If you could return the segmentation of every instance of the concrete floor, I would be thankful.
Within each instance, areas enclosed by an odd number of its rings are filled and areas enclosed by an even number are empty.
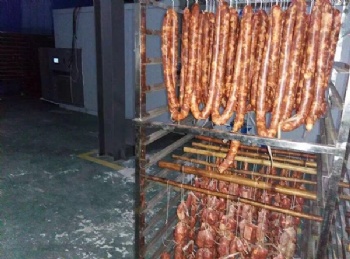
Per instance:
[[[0,205],[0,258],[19,259],[84,258],[133,258],[134,229],[133,216],[133,201],[134,173],[132,160],[123,163],[125,169],[117,171],[80,159],[76,155],[96,149],[98,145],[97,132],[97,117],[60,109],[56,106],[38,101],[24,100],[0,101]]]

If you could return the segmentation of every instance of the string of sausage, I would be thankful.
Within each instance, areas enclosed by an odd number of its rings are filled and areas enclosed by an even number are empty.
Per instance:
[[[161,34],[162,45],[161,49],[162,53],[162,57],[164,76],[164,81],[166,86],[168,98],[168,106],[171,114],[175,113],[178,109],[179,105],[176,99],[175,92],[175,86],[172,85],[173,83],[171,67],[169,65],[171,62],[170,54],[171,44],[171,28],[172,22],[170,17],[171,15],[171,10],[168,10],[164,18],[162,28],[162,36]]]
[[[202,67],[203,59],[204,59],[202,47],[200,44],[202,42],[203,34],[203,33],[204,14],[199,12],[198,20],[198,36],[197,43],[194,43],[197,45],[196,50],[197,50],[196,57],[196,69],[195,73],[196,75],[195,84],[197,100],[197,105],[200,105],[201,102],[203,102],[203,95],[202,90],[203,92],[202,81]]]
[[[164,76],[164,80],[167,90],[169,111],[173,120],[178,121],[187,117],[190,110],[190,99],[193,89],[193,84],[186,84],[187,58],[188,44],[188,22],[190,15],[189,9],[185,9],[184,14],[184,22],[183,26],[184,30],[182,41],[183,47],[181,55],[182,61],[182,71],[180,77],[180,102],[177,98],[176,93],[176,80],[178,56],[178,19],[176,11],[173,9],[168,9],[163,22],[161,40],[162,38],[162,57]],[[188,75],[194,75],[189,70]]]
[[[297,10],[296,18],[293,35],[290,62],[290,66],[289,70],[290,72],[290,76],[289,81],[286,87],[283,102],[285,105],[285,109],[282,108],[282,113],[281,120],[282,122],[291,117],[294,106],[296,96],[295,94],[297,86],[300,76],[300,63],[302,63],[303,51],[302,47],[305,39],[306,20],[305,22],[306,14],[306,3],[302,0],[297,0],[295,3]]]
[[[239,23],[238,13],[234,8],[230,8],[229,13],[230,11],[230,17],[229,38],[228,42],[229,41],[226,60],[225,73],[224,87],[225,91],[224,94],[225,98],[225,102],[224,106],[225,108],[230,97],[230,91],[232,86],[235,63],[236,52],[237,46],[237,39],[238,35]]]
[[[268,33],[263,41],[267,41],[266,42],[263,53],[262,64],[259,74],[258,83],[259,87],[257,87],[256,108],[256,121],[257,131],[258,135],[265,137],[267,136],[266,121],[265,117],[267,112],[266,102],[265,102],[267,94],[267,80],[269,65],[269,57],[271,52],[272,38],[273,27],[272,26],[272,18],[275,12],[276,6],[272,7],[272,11],[268,17],[265,12],[263,14],[265,22],[266,21]]]
[[[208,96],[208,87],[209,79],[210,61],[211,63],[210,56],[211,51],[210,44],[210,35],[211,31],[210,24],[210,13],[207,12],[203,14],[203,33],[202,40],[200,44],[201,47],[198,49],[202,50],[202,59],[201,74],[202,72],[201,80],[202,92],[201,90],[202,96],[201,96],[203,104],[204,103],[206,103]]]
[[[266,12],[260,9],[256,15],[257,22],[253,23],[253,34],[257,32],[257,41],[255,50],[253,47],[254,43],[252,38],[252,50],[251,57],[254,56],[255,60],[256,61],[250,65],[255,69],[251,69],[251,80],[250,97],[250,101],[251,109],[254,110],[256,109],[257,94],[258,88],[259,73],[260,73],[263,61],[263,54],[266,40],[267,30],[268,21]],[[255,24],[257,24],[256,26],[255,28]]]
[[[320,5],[314,5],[311,15],[309,16],[310,22],[305,25],[308,26],[308,33],[307,38],[305,55],[304,57],[305,71],[299,83],[302,85],[301,91],[302,91],[300,103],[296,115],[282,123],[281,128],[284,131],[289,131],[293,130],[298,127],[305,122],[307,116],[311,106],[314,96],[314,85],[316,64],[317,54],[319,45],[319,41],[321,22],[320,18],[321,14]]]
[[[181,52],[181,64],[180,85],[180,100],[179,100],[181,107],[184,103],[184,99],[186,80],[187,75],[188,71],[188,61],[189,41],[189,23],[191,15],[189,8],[184,9],[182,25]]]
[[[319,2],[318,5],[321,5],[322,11],[321,27],[320,34],[319,47],[317,55],[316,75],[315,86],[315,92],[314,97],[309,114],[306,120],[306,129],[311,130],[315,121],[321,113],[321,109],[325,96],[325,88],[324,84],[327,71],[328,67],[327,68],[328,56],[328,51],[330,47],[330,35],[332,27],[332,6],[328,3],[329,4]]]
[[[229,25],[228,30],[224,31],[225,35],[222,39],[223,44],[227,37],[230,43],[230,47],[227,51],[227,41],[225,46],[223,46],[223,51],[228,52],[227,56],[226,65],[226,71],[222,65],[222,69],[218,75],[218,80],[217,85],[227,90],[227,89],[231,88],[231,92],[228,96],[226,106],[222,114],[220,114],[220,108],[221,98],[219,90],[216,94],[215,99],[213,104],[211,117],[213,122],[218,125],[224,125],[232,115],[239,84],[238,83],[239,76],[240,72],[240,65],[241,52],[240,43],[241,39],[239,39],[235,66],[233,69],[233,62],[235,53],[234,51],[236,47],[233,46],[237,43],[234,40],[237,38],[238,14],[236,10],[231,7],[228,13],[229,17]],[[224,75],[224,71],[226,75],[224,80],[220,77]],[[233,70],[233,75],[231,74]]]
[[[274,99],[270,127],[268,131],[268,137],[276,137],[278,127],[282,113],[285,108],[285,96],[286,88],[289,83],[291,71],[289,65],[290,67],[290,60],[291,48],[293,41],[293,34],[297,8],[295,4],[292,4],[290,8],[289,7],[284,15],[285,26],[282,37],[282,42],[279,38],[280,27],[278,27],[282,25],[281,16],[282,12],[280,8],[275,8],[276,12],[276,20],[273,19],[272,26],[277,29],[273,34],[273,40],[272,51],[270,61],[272,65],[269,71],[268,85],[271,85],[271,89],[276,89]],[[276,56],[280,57],[279,62],[279,72],[278,70],[278,66],[273,66],[274,64],[278,64],[278,62],[275,62]],[[276,88],[275,87],[277,80],[278,78],[278,87]],[[279,53],[279,49],[281,42],[281,53]],[[274,21],[277,24],[274,26]],[[287,95],[286,98],[290,98]]]
[[[333,9],[333,20],[330,38],[330,50],[328,59],[327,64],[327,71],[325,77],[324,85],[324,89],[328,89],[328,84],[332,69],[336,50],[336,46],[338,41],[339,34],[341,26],[341,14],[339,10],[335,9]],[[319,116],[319,117],[325,114],[326,110],[326,102],[324,98],[323,100],[322,110]]]
[[[216,91],[216,77],[215,77],[218,66],[216,62],[218,57],[218,51],[219,47],[218,44],[218,40],[215,40],[213,47],[213,60],[211,64],[210,81],[209,80],[208,96],[206,104],[204,108],[201,111],[197,102],[198,97],[200,99],[199,93],[193,92],[191,99],[191,109],[193,116],[197,119],[206,119],[210,116],[211,109]],[[191,24],[192,29],[194,34],[198,34],[198,30],[195,32],[194,26],[198,27],[199,5],[195,4],[197,6],[195,15],[194,10],[192,10],[192,16],[193,20]],[[192,60],[194,63],[196,60],[195,55],[191,58],[190,54],[190,65]],[[216,22],[215,26],[220,26],[220,23]],[[198,42],[194,42],[194,44],[198,46]],[[197,7],[198,9],[198,15],[197,12]],[[195,46],[191,46],[192,48]],[[190,51],[191,53],[191,48]]]
[[[238,54],[237,52],[235,72],[239,69],[238,76],[239,74],[241,78],[239,86],[239,97],[237,110],[236,117],[234,123],[233,132],[237,132],[241,127],[243,123],[245,112],[246,105],[245,104],[248,91],[248,79],[249,61],[251,46],[252,19],[253,15],[253,11],[251,6],[245,6],[243,10],[243,15],[241,23],[241,29],[239,37]],[[223,161],[218,168],[219,172],[222,173],[233,163],[236,155],[238,151],[240,145],[240,141],[231,141],[229,150],[226,157]],[[237,63],[237,59],[241,56],[243,58]],[[238,77],[233,80],[238,79]]]

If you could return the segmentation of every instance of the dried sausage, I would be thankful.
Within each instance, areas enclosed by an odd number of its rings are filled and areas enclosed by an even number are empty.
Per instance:
[[[196,69],[195,73],[196,77],[195,82],[196,95],[198,96],[197,101],[198,106],[203,100],[202,99],[203,94],[202,93],[203,89],[202,88],[202,66],[203,58],[202,53],[203,53],[201,44],[202,40],[203,32],[203,28],[204,14],[200,12],[198,19],[198,37],[196,45],[197,54],[196,55]]]
[[[285,95],[286,86],[287,86],[291,72],[289,68],[290,62],[291,47],[292,45],[294,25],[296,16],[297,9],[294,3],[287,11],[285,14],[285,28],[283,31],[281,51],[280,56],[278,50],[274,49],[279,47],[276,41],[280,42],[280,39],[275,38],[279,36],[279,25],[281,25],[281,21],[279,18],[281,12],[277,12],[275,18],[272,22],[272,27],[277,29],[273,33],[273,42],[270,61],[272,71],[269,75],[268,82],[272,89],[276,89],[275,93],[270,126],[268,133],[268,137],[275,137],[277,133],[277,129],[281,118],[282,111],[286,110],[285,109],[285,99],[290,97]],[[279,62],[279,73],[278,70],[278,66],[274,66],[278,62],[275,62],[275,56],[280,57]],[[278,84],[278,88],[275,88],[277,74],[279,77]]]
[[[315,83],[315,92],[314,97],[309,114],[306,120],[306,128],[308,131],[312,129],[314,123],[318,117],[320,112],[320,108],[323,103],[325,94],[324,91],[325,90],[323,85],[325,81],[326,74],[328,67],[327,68],[328,54],[327,56],[330,46],[330,34],[332,26],[332,8],[330,4],[322,4],[322,14],[320,35],[319,44],[319,48],[317,54],[317,61]]]
[[[201,112],[197,103],[197,98],[200,98],[195,91],[192,93],[191,100],[191,109],[193,116],[197,119],[206,119],[209,117],[216,92],[216,81],[217,61],[219,49],[218,43],[220,34],[216,33],[213,48],[213,59],[211,64],[210,83],[209,82],[208,96],[206,104]],[[193,21],[198,20],[199,10],[199,5],[195,3],[196,8],[192,12]],[[190,66],[192,61],[195,65],[196,60],[195,56],[191,57],[191,54],[189,62],[190,62]],[[215,26],[216,28],[220,26],[220,20],[216,18],[216,22]],[[190,43],[191,47],[190,51],[194,46]],[[195,46],[198,43],[194,41]],[[194,30],[196,29],[192,28],[194,32]],[[193,23],[192,26],[193,28]]]
[[[211,76],[216,78],[215,82],[217,90],[216,90],[212,108],[212,121],[216,124],[221,124],[217,120],[218,116],[223,92],[224,94],[224,80],[223,82],[225,64],[227,51],[229,31],[230,20],[229,18],[230,14],[228,8],[226,4],[221,4],[217,12],[216,19],[221,22],[217,22],[221,25],[216,28],[216,34],[215,38],[218,42],[215,43],[219,46],[217,52],[214,52],[214,54],[217,58],[215,64],[213,61],[212,65],[218,67],[214,71],[215,73],[211,75]]]
[[[283,100],[285,107],[282,111],[281,121],[283,122],[291,116],[294,107],[295,97],[295,93],[300,74],[300,64],[302,60],[302,48],[304,39],[305,31],[305,17],[306,5],[304,1],[298,0],[295,4],[298,10],[297,11],[295,25],[293,35],[290,62],[290,77],[287,83],[285,92]]]
[[[248,85],[249,81],[248,79],[249,67],[250,62],[249,62],[251,47],[252,20],[253,12],[252,7],[248,5],[244,7],[243,13],[243,17],[244,21],[242,21],[243,40],[242,43],[242,65],[241,76],[242,78],[240,82],[236,116],[234,122],[233,128],[233,132],[237,132],[242,126],[244,122],[244,117],[246,112],[247,106]]]
[[[320,6],[316,4],[313,8],[311,15],[309,17],[310,21],[306,25],[308,28],[308,32],[306,46],[305,57],[305,73],[303,73],[302,79],[300,83],[302,86],[302,92],[300,104],[296,115],[282,123],[281,129],[284,131],[289,131],[293,130],[301,125],[306,119],[312,102],[314,97],[314,86],[316,63],[318,49],[321,25],[321,11]]]
[[[234,100],[238,86],[237,79],[239,78],[240,68],[239,63],[240,65],[240,59],[237,57],[240,56],[241,51],[240,47],[241,37],[240,35],[237,52],[236,60],[233,77],[232,88],[233,91],[227,100],[226,106],[221,116],[219,110],[220,101],[221,101],[220,97],[217,92],[213,105],[212,112],[212,121],[216,124],[221,125],[226,123],[228,119],[232,116],[234,103]],[[238,23],[238,14],[236,10],[232,9],[229,11],[230,15],[230,25],[229,23],[230,31],[229,30],[230,38],[235,38],[234,34]],[[231,83],[227,80],[232,80],[228,76],[228,72],[226,69],[225,85]],[[230,52],[230,56],[226,64],[227,66],[229,61],[232,57]],[[229,86],[225,86],[226,90]]]
[[[264,47],[266,43],[266,39],[267,29],[268,22],[266,12],[265,14],[263,10],[259,10],[256,15],[257,15],[259,23],[258,24],[257,30],[258,36],[257,41],[257,45],[254,53],[255,58],[255,62],[252,64],[251,62],[251,66],[254,66],[254,70],[251,73],[251,78],[250,99],[250,103],[253,110],[256,110],[257,93],[258,89],[258,83],[259,75],[261,68],[263,60],[263,57]]]
[[[210,14],[208,13],[204,13],[203,16],[203,32],[201,46],[202,47],[198,48],[202,50],[202,65],[201,69],[202,73],[201,79],[202,91],[202,96],[201,96],[203,103],[205,103],[207,99],[208,86],[209,78],[210,60],[210,56],[209,53],[211,52],[210,43]]]
[[[180,85],[180,95],[179,102],[182,107],[183,103],[184,95],[186,80],[188,69],[188,59],[189,43],[188,39],[189,33],[189,23],[191,15],[190,10],[187,8],[184,9],[182,25],[181,54],[181,64]]]
[[[257,91],[256,112],[256,122],[258,135],[265,137],[267,136],[266,121],[266,104],[265,100],[267,95],[267,80],[269,65],[269,58],[271,50],[272,38],[272,32],[271,19],[272,13],[268,19],[265,11],[263,14],[267,23],[268,29],[268,33],[265,39],[266,43],[264,48],[261,68],[259,74],[258,82],[259,82]]]

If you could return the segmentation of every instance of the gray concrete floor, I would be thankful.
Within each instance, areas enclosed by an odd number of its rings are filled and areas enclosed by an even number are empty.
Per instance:
[[[133,201],[134,173],[132,161],[124,162],[125,169],[117,171],[80,159],[76,155],[96,149],[98,145],[97,130],[97,117],[60,109],[55,106],[37,101],[23,100],[0,101],[0,213],[0,258],[19,259],[84,258],[133,258],[134,229],[133,212]]]

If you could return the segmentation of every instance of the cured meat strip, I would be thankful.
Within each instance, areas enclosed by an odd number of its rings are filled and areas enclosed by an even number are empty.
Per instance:
[[[316,77],[315,80],[315,93],[314,97],[309,114],[306,120],[306,128],[309,132],[313,127],[314,123],[318,117],[321,110],[320,108],[323,103],[325,96],[325,90],[324,85],[326,74],[328,69],[327,65],[328,59],[328,52],[330,48],[330,39],[332,24],[332,8],[330,4],[319,3],[322,9],[322,15],[320,35],[319,43],[319,47],[317,55]]]
[[[289,66],[290,66],[290,60],[291,48],[293,41],[293,37],[294,25],[296,17],[296,13],[297,9],[295,4],[292,4],[288,9],[285,15],[285,27],[283,31],[282,39],[281,54],[276,50],[279,46],[280,39],[275,38],[279,36],[279,28],[278,28],[281,24],[281,20],[277,18],[281,17],[281,9],[275,9],[279,11],[272,23],[273,28],[277,28],[275,32],[273,32],[273,47],[271,57],[270,59],[271,69],[274,72],[269,73],[268,83],[274,90],[274,86],[276,83],[276,76],[279,75],[278,86],[276,89],[274,99],[271,122],[268,132],[268,137],[275,137],[277,133],[278,125],[280,121],[282,113],[285,109],[285,91],[287,86],[289,82],[291,70]],[[275,56],[280,57],[279,62],[279,73],[278,70],[278,65],[276,68]],[[286,98],[290,98],[287,95]]]
[[[306,25],[308,28],[308,33],[307,38],[305,55],[304,59],[305,67],[305,73],[303,73],[302,79],[300,83],[302,86],[302,92],[300,104],[296,115],[282,123],[281,128],[284,131],[289,131],[293,130],[298,127],[305,122],[307,116],[311,106],[314,96],[314,85],[316,64],[317,54],[319,45],[319,41],[321,25],[321,11],[320,6],[316,4],[313,8],[311,15],[309,17],[310,21]]]

